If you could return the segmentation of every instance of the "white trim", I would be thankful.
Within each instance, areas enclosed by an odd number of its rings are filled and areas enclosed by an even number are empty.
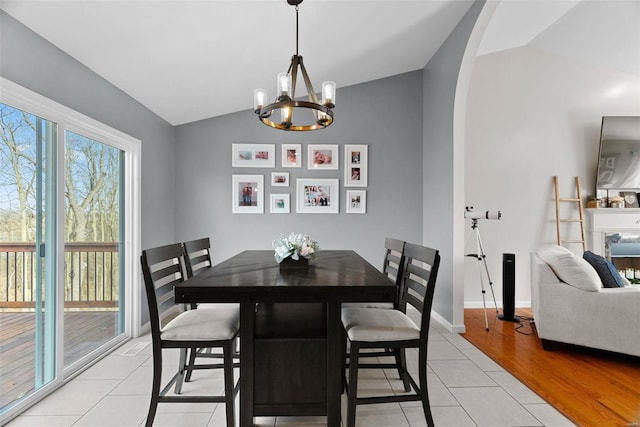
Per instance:
[[[438,322],[450,332],[453,333],[465,333],[466,329],[464,324],[455,324],[457,325],[452,324],[437,312],[432,310],[431,315],[432,319]]]
[[[65,279],[64,256],[65,252],[64,241],[65,230],[64,199],[64,135],[65,130],[61,121],[57,122],[56,160],[55,171],[56,188],[55,192],[56,200],[56,265],[56,284],[65,284]],[[67,374],[64,371],[64,345],[58,345],[64,342],[64,326],[65,318],[64,313],[65,285],[60,286],[56,286],[56,336],[55,340],[56,366],[56,370],[55,381],[61,380],[63,384]],[[39,116],[45,119],[54,121],[45,116]],[[23,109],[23,111],[33,112],[27,109]]]
[[[129,180],[133,184],[125,194],[125,208],[130,207],[126,212],[129,220],[125,222],[125,269],[126,273],[125,282],[133,285],[126,287],[126,299],[129,303],[125,312],[125,334],[132,337],[138,337],[140,333],[140,326],[142,317],[141,302],[142,273],[138,261],[138,256],[141,252],[141,145],[139,141],[131,146],[125,157],[125,176],[129,178],[125,182]]]
[[[140,140],[114,128],[108,126],[92,118],[54,101],[0,76],[0,101],[29,112],[64,126],[66,131],[81,132],[85,136],[101,140],[108,138],[111,146],[124,150],[130,148],[129,144],[141,144]]]

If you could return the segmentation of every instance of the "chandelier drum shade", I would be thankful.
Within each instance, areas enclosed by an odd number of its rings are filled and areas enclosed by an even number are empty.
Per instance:
[[[288,70],[277,75],[277,97],[273,103],[267,104],[267,92],[263,89],[254,89],[254,111],[264,124],[277,129],[291,131],[305,131],[316,130],[325,128],[333,123],[333,110],[335,106],[336,86],[335,82],[329,81],[323,82],[321,92],[322,101],[320,102],[314,90],[303,62],[303,58],[298,51],[298,16],[299,10],[298,5],[304,0],[287,0],[288,4],[294,6],[296,11],[296,52],[292,57]],[[298,73],[302,76],[308,95],[308,100],[299,100],[295,98]]]

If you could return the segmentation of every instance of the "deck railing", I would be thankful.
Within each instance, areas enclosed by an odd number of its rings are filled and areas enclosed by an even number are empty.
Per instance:
[[[119,296],[119,264],[117,243],[109,242],[74,242],[65,244],[64,256],[65,270],[64,275],[65,307],[117,307]],[[0,243],[0,308],[34,308],[36,299],[36,264],[44,259],[37,254],[35,243]]]

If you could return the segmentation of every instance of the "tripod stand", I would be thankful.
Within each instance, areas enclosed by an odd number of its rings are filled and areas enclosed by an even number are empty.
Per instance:
[[[497,303],[493,289],[493,283],[490,276],[486,260],[486,256],[479,230],[478,219],[473,218],[472,221],[472,228],[475,232],[476,238],[476,248],[477,252],[474,254],[466,254],[466,256],[476,258],[480,264],[479,265],[479,270],[480,280],[483,302],[485,323],[485,327],[488,332],[489,328],[487,317],[485,295],[486,293],[484,283],[482,268],[484,264],[484,270],[486,274],[496,310],[496,313],[498,313]]]

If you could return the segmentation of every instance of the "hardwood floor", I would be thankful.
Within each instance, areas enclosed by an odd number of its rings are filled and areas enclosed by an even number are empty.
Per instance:
[[[466,333],[461,335],[477,347],[579,426],[611,426],[640,427],[640,358],[557,343],[551,352],[543,350],[541,343],[529,321],[523,320],[521,324],[498,320],[494,311],[487,309],[490,331],[485,331],[483,309],[465,309]],[[516,315],[532,318],[531,309],[516,309]],[[585,321],[585,328],[590,326]]]

